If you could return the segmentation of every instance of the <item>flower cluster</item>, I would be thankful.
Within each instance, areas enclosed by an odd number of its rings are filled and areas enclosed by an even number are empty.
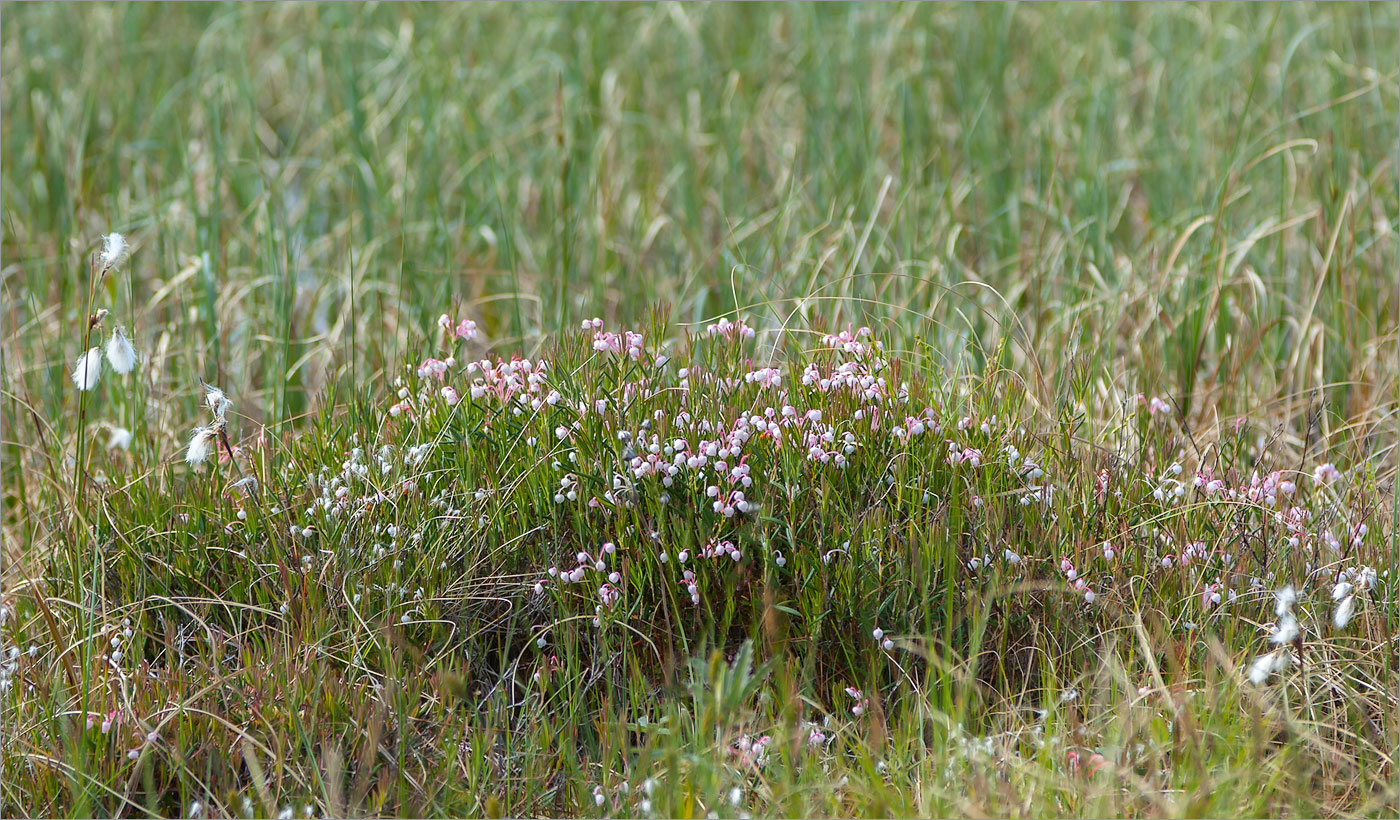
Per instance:
[[[479,334],[476,322],[468,319],[463,319],[455,323],[447,314],[442,314],[438,320],[438,324],[449,338],[455,340],[474,340],[478,338]]]
[[[736,321],[732,321],[727,318],[722,318],[715,323],[708,325],[706,329],[706,335],[710,337],[720,337],[727,340],[754,338],[755,333],[754,329],[746,324],[745,320],[741,318]]]
[[[1149,398],[1142,394],[1138,394],[1135,398],[1139,406],[1147,409],[1151,416],[1165,415],[1171,412],[1171,405],[1159,397],[1155,396]]]
[[[628,330],[618,333],[602,330],[603,324],[601,319],[595,318],[590,320],[584,320],[581,327],[585,330],[594,330],[592,346],[593,350],[626,357],[635,361],[640,359],[643,352],[643,334]]]

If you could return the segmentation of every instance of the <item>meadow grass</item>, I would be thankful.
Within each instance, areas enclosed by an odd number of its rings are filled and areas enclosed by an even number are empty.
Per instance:
[[[0,37],[3,171],[0,625],[0,815],[841,816],[1395,816],[1400,738],[1397,485],[1400,18],[1393,3],[1215,5],[174,5],[6,5]],[[123,325],[138,355],[130,374],[111,355],[91,390],[75,389],[75,361]]]

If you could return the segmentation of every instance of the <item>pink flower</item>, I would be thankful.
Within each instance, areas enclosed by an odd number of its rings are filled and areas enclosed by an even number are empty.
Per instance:
[[[643,335],[632,331],[625,331],[621,334],[600,330],[595,333],[593,349],[599,352],[610,352],[616,355],[625,355],[633,360],[638,360],[642,352]]]
[[[1108,761],[1100,753],[1094,753],[1089,759],[1087,766],[1090,775],[1095,775],[1107,765]]]
[[[1226,486],[1224,481],[1219,479],[1214,478],[1212,469],[1207,467],[1197,473],[1193,480],[1193,485],[1202,489],[1208,495],[1215,495],[1225,490]]]
[[[823,344],[828,347],[862,358],[871,353],[874,348],[871,343],[862,340],[871,335],[871,329],[867,327],[861,327],[853,332],[848,324],[848,329],[836,334],[827,334],[823,336]]]
[[[419,378],[435,377],[440,380],[444,379],[449,366],[445,360],[441,360],[434,358],[428,358],[423,361],[417,369],[417,374]]]
[[[779,369],[771,367],[751,371],[745,375],[745,380],[750,383],[755,383],[764,388],[775,388],[781,386],[781,375]]]
[[[1334,465],[1330,463],[1325,463],[1318,466],[1313,473],[1313,478],[1315,483],[1321,485],[1325,485],[1331,483],[1340,477],[1340,473]]]
[[[717,322],[706,327],[706,334],[712,337],[717,336],[730,340],[738,338],[754,338],[754,330],[746,325],[745,321],[741,318],[737,321],[732,321],[726,318],[722,318]]]

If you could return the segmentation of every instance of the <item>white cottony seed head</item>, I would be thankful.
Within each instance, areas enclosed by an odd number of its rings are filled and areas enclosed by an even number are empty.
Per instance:
[[[212,453],[217,439],[217,431],[212,427],[199,426],[195,429],[188,447],[185,461],[192,466],[197,466],[204,463]]]
[[[125,428],[119,427],[111,427],[108,445],[108,449],[116,449],[125,450],[129,449],[132,439],[132,433]]]
[[[1266,682],[1271,675],[1286,670],[1291,661],[1291,655],[1284,649],[1279,649],[1259,657],[1251,665],[1247,675],[1250,682],[1257,686]]]
[[[93,347],[80,356],[75,363],[72,380],[76,388],[80,391],[86,391],[91,390],[97,385],[101,375],[102,363],[102,354],[100,348]]]
[[[103,248],[100,258],[103,270],[114,268],[123,261],[129,252],[129,246],[123,234],[117,232],[113,232],[103,236]]]
[[[136,362],[136,353],[123,328],[119,325],[114,330],[105,347],[107,359],[116,373],[124,375],[132,370]]]
[[[1297,639],[1301,633],[1297,618],[1290,612],[1280,618],[1270,638],[1270,642],[1281,646],[1291,643]]]
[[[1356,597],[1355,595],[1348,595],[1341,600],[1334,615],[1334,624],[1337,629],[1344,629],[1348,624],[1354,614]]]
[[[217,419],[223,419],[232,403],[223,391],[212,385],[202,383],[205,394],[205,405]]]

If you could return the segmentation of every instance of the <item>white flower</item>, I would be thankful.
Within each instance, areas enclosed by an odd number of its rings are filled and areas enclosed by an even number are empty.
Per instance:
[[[124,375],[132,370],[136,362],[136,354],[132,345],[126,335],[123,327],[118,326],[113,332],[105,348],[107,359],[116,373]]]
[[[125,450],[129,449],[132,438],[132,433],[127,429],[120,427],[111,427],[108,445],[108,449],[118,449]]]
[[[1257,686],[1265,683],[1272,674],[1280,673],[1287,669],[1291,661],[1291,656],[1286,650],[1280,649],[1259,657],[1250,666],[1247,676],[1251,683]]]
[[[103,236],[103,249],[100,257],[100,261],[104,270],[113,268],[126,258],[129,251],[129,246],[125,238],[121,233],[114,232]]]
[[[85,391],[92,390],[97,384],[100,378],[102,366],[102,354],[100,348],[93,347],[80,356],[75,363],[72,379],[75,386],[79,391]]]
[[[200,426],[195,429],[191,438],[186,455],[186,462],[192,466],[198,466],[207,460],[214,448],[217,440],[217,430],[213,427]]]

